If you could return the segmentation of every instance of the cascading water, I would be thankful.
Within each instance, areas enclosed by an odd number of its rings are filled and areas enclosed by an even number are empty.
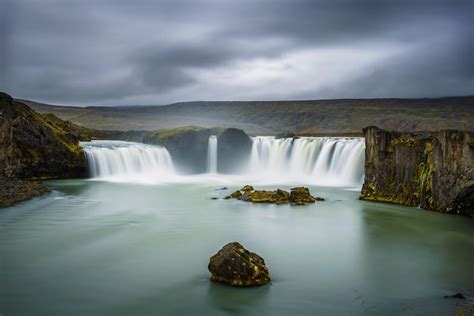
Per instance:
[[[138,143],[118,141],[94,141],[81,143],[86,153],[90,171],[92,177],[109,181],[154,183],[167,182],[219,181],[227,182],[232,181],[256,184],[274,184],[281,183],[360,187],[363,183],[364,171],[364,152],[365,144],[363,138],[346,138],[304,137],[297,139],[276,139],[272,137],[252,137],[253,142],[247,165],[238,176],[217,174],[217,136],[209,136],[207,152],[207,175],[195,176],[178,175],[175,171],[171,157],[166,148]]]
[[[210,173],[217,173],[217,136],[213,135],[212,134],[209,138],[208,142],[207,157],[207,172]]]
[[[84,142],[80,144],[84,149],[87,158],[90,174],[94,178],[122,181],[158,182],[165,181],[175,173],[171,157],[166,148],[138,143],[118,141],[93,141],[91,142]]]
[[[249,166],[250,175],[258,175],[270,182],[290,182],[326,185],[361,186],[363,182],[364,170],[364,150],[365,146],[363,138],[340,138],[306,137],[295,139],[276,139],[272,137],[254,137]]]

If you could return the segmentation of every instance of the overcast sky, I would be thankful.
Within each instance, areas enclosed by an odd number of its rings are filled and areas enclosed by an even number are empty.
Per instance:
[[[267,0],[174,0],[166,1],[112,0],[108,1],[92,0],[0,0],[0,89],[16,97],[61,104],[84,105],[160,104],[192,100],[261,100],[394,97],[429,97],[474,94],[474,1],[402,0],[393,1],[375,0]]]

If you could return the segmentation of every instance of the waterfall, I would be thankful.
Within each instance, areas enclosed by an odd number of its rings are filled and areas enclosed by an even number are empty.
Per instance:
[[[362,186],[364,173],[364,150],[365,146],[363,138],[345,138],[305,137],[293,140],[288,138],[282,139],[276,139],[272,137],[254,137],[250,156],[249,173],[254,176],[258,175],[270,182],[279,182],[283,181],[327,185]]]
[[[209,138],[208,142],[207,157],[207,172],[210,173],[217,173],[217,136],[213,135],[212,134]]]
[[[294,139],[287,138],[279,139],[272,137],[253,137],[251,150],[248,157],[248,165],[244,158],[244,166],[239,175],[223,175],[217,173],[217,153],[218,145],[217,136],[209,136],[207,151],[207,173],[200,176],[188,176],[184,174],[178,175],[174,168],[172,158],[166,148],[139,143],[116,141],[102,141],[82,142],[81,145],[85,150],[91,177],[110,181],[158,183],[163,182],[201,181],[243,181],[247,183],[275,184],[279,183],[359,187],[363,184],[364,170],[364,154],[365,144],[363,138],[305,137]]]
[[[175,173],[171,157],[166,148],[138,143],[119,141],[94,141],[90,142],[82,142],[81,145],[85,151],[91,177],[102,179],[113,179],[119,181],[139,180],[156,182],[165,180]]]

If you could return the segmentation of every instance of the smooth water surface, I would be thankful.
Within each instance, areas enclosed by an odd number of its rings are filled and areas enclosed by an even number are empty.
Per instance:
[[[143,185],[83,180],[47,181],[54,193],[0,211],[0,312],[1,316],[20,315],[453,315],[457,304],[469,304],[469,300],[463,301],[444,299],[444,295],[460,292],[472,298],[474,291],[474,221],[466,218],[441,214],[413,208],[359,201],[357,191],[340,188],[311,187],[313,194],[326,198],[325,202],[305,206],[273,205],[256,205],[234,200],[210,199],[224,197],[242,184],[233,184],[226,190],[216,190],[224,186],[216,181],[160,185]],[[208,258],[229,241],[237,241],[265,258],[274,281],[268,286],[246,289],[232,288],[209,282]]]

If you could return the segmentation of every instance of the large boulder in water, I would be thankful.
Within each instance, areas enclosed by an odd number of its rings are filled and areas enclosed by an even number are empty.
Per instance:
[[[238,287],[248,287],[264,285],[270,282],[271,278],[267,267],[263,258],[256,254],[247,250],[239,242],[233,242],[227,244],[216,254],[210,258],[208,268],[211,273],[211,279],[212,281]]]
[[[313,203],[316,201],[324,201],[324,199],[317,197],[312,196],[310,193],[309,188],[305,187],[294,187],[296,188],[292,188],[289,196],[290,202],[294,203],[298,205],[301,205],[305,203]]]

